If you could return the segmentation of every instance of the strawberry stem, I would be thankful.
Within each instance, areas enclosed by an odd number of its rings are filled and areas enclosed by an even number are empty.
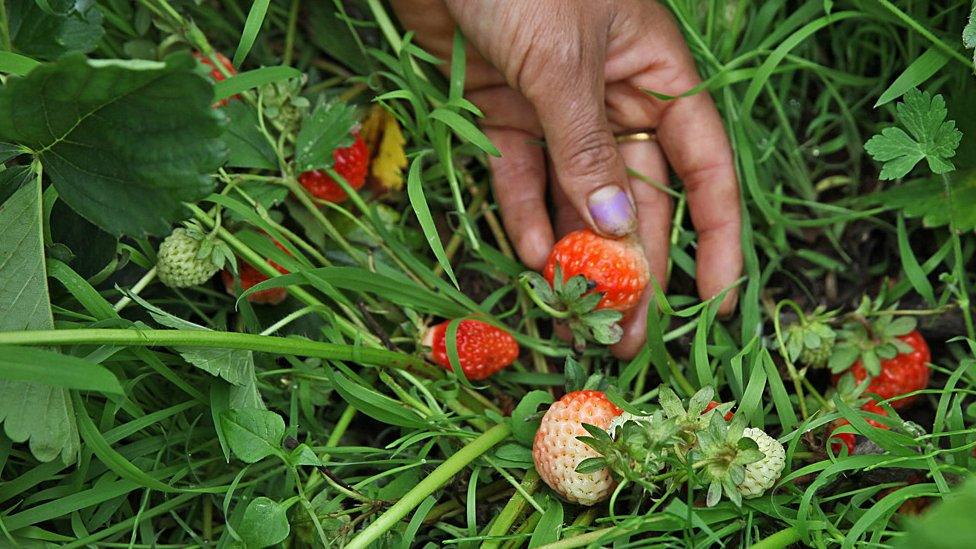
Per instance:
[[[520,284],[532,301],[541,309],[554,318],[565,319],[570,317],[570,311],[561,311],[553,308],[547,304],[533,291],[529,282],[524,279],[520,279]]]
[[[752,545],[752,549],[778,549],[787,547],[800,541],[801,537],[794,527],[789,527],[772,534]]]
[[[804,420],[808,419],[808,412],[804,396],[800,373],[796,368],[789,356],[783,339],[780,321],[781,313],[783,307],[788,306],[792,308],[798,313],[800,321],[805,321],[805,315],[796,303],[789,299],[778,302],[772,316],[774,324],[774,328],[779,352],[786,365],[796,393],[801,415]]]
[[[434,469],[431,473],[349,542],[346,546],[347,549],[364,549],[392,528],[411,511],[442,486],[446,484],[458,473],[473,461],[509,436],[510,428],[505,424],[500,424],[493,427],[480,436],[470,442]]]
[[[289,338],[241,333],[203,330],[111,329],[64,329],[60,330],[41,330],[10,332],[0,332],[0,345],[103,345],[107,344],[151,347],[164,346],[179,346],[246,350],[347,361],[404,369],[411,368],[432,373],[437,371],[417,357],[384,349]]]

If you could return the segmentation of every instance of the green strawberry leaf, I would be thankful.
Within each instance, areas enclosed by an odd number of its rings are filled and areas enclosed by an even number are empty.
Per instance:
[[[954,156],[963,135],[957,128],[954,121],[946,119],[948,111],[942,95],[933,96],[927,92],[912,89],[907,92],[902,101],[896,107],[896,119],[908,132],[899,127],[886,128],[865,143],[865,149],[875,160],[883,163],[880,178],[886,180],[904,177],[922,160],[927,160],[930,170],[937,175],[951,172],[956,168],[949,159]]]
[[[592,293],[569,303],[571,303],[571,308],[574,313],[579,314],[587,313],[591,311],[594,311],[602,298],[602,294],[598,293]]]
[[[75,211],[104,230],[115,235],[165,234],[171,229],[172,223],[188,214],[182,204],[206,196],[214,186],[210,175],[222,162],[226,150],[219,139],[221,114],[210,106],[213,98],[212,85],[195,70],[196,63],[188,53],[167,56],[165,63],[149,61],[88,60],[79,54],[69,55],[53,63],[40,65],[24,77],[11,77],[0,91],[0,140],[17,143],[31,150],[63,199]]]
[[[511,416],[511,428],[513,437],[523,445],[531,447],[536,432],[540,424],[541,419],[538,413],[538,407],[542,404],[553,403],[553,396],[547,391],[535,390],[526,394],[515,408]]]
[[[320,103],[304,122],[296,140],[295,151],[296,173],[333,166],[333,153],[335,149],[351,145],[353,141],[351,131],[355,123],[355,109],[350,105],[337,101],[326,103]]]
[[[255,108],[242,101],[231,101],[222,109],[229,119],[221,138],[228,148],[228,157],[225,165],[229,167],[266,169],[271,170],[278,170],[278,163],[274,149],[258,126],[258,114]],[[283,187],[264,184],[263,186],[284,189]]]
[[[925,227],[937,227],[952,224],[958,231],[969,231],[976,228],[976,208],[970,206],[976,202],[976,170],[963,170],[948,175],[952,200],[949,200],[945,183],[941,177],[934,177],[909,181],[884,191],[865,195],[857,201],[860,207],[881,206],[901,211],[909,218],[921,218]]]
[[[24,185],[0,206],[0,258],[0,303],[4,312],[0,317],[0,332],[53,329],[54,325],[48,290],[43,241],[41,187],[36,176],[32,181]],[[80,439],[69,390],[38,382],[4,378],[0,374],[0,418],[6,434],[12,441],[20,443],[29,441],[30,452],[40,461],[51,461],[60,455],[63,462],[67,464],[74,460],[80,446]]]
[[[44,3],[33,0],[5,0],[11,41],[16,52],[40,60],[53,60],[70,53],[89,53],[97,47],[104,34],[102,26],[103,17],[95,0],[48,0]]]
[[[682,416],[685,414],[685,410],[680,399],[670,387],[662,386],[659,391],[659,404],[664,411],[668,418],[674,418]]]

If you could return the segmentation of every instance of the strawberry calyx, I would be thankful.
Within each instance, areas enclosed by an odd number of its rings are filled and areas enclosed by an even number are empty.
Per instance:
[[[605,345],[615,344],[622,338],[623,331],[619,324],[624,314],[614,309],[598,308],[604,294],[594,291],[596,283],[588,280],[580,274],[564,281],[561,268],[558,262],[555,266],[555,274],[551,285],[541,274],[531,271],[523,272],[518,279],[531,300],[552,317],[567,324],[572,332],[575,346],[579,349],[584,348],[587,341],[593,341]]]
[[[828,364],[830,370],[834,375],[849,370],[855,363],[860,362],[871,377],[878,376],[881,372],[881,361],[893,359],[900,354],[913,352],[914,348],[902,339],[916,330],[917,322],[912,316],[895,316],[891,311],[878,311],[877,306],[865,298],[850,318],[837,333],[838,342]]]

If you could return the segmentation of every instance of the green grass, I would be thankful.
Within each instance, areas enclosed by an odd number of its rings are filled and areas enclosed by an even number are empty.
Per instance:
[[[973,58],[961,41],[971,2],[807,1],[728,2],[668,1],[727,124],[742,190],[744,269],[737,314],[724,321],[694,295],[695,236],[677,180],[668,289],[649,316],[648,344],[634,360],[620,362],[595,344],[579,354],[551,334],[548,318],[519,288],[520,265],[502,229],[489,187],[486,154],[494,151],[467,108],[458,80],[441,77],[430,56],[408,40],[383,2],[222,1],[99,0],[104,34],[75,48],[93,58],[153,58],[180,50],[219,51],[241,63],[242,74],[215,87],[218,98],[232,97],[226,113],[263,109],[249,129],[250,159],[215,171],[213,195],[206,189],[182,212],[272,279],[261,287],[288,286],[290,298],[279,307],[252,305],[224,294],[221,281],[174,291],[154,279],[156,237],[100,231],[63,206],[70,180],[53,187],[50,169],[32,171],[25,151],[0,144],[0,203],[27,213],[23,240],[0,212],[0,349],[0,484],[0,547],[133,547],[325,546],[596,547],[774,547],[934,546],[933,531],[950,547],[972,546],[973,525],[939,527],[972,510],[948,504],[921,521],[899,512],[901,504],[972,489],[976,435],[976,344],[970,309],[976,241],[965,213],[925,223],[971,195],[976,167],[976,111]],[[533,470],[525,422],[565,387],[564,362],[575,356],[581,378],[600,373],[614,398],[654,406],[662,383],[686,398],[706,384],[785,445],[788,465],[775,491],[737,507],[728,501],[706,508],[704,488],[643,493],[631,485],[592,510],[558,502]],[[933,378],[917,405],[886,421],[889,430],[870,428],[857,410],[832,398],[829,373],[795,366],[778,344],[796,308],[855,310],[864,294],[916,314],[933,350]],[[403,128],[409,162],[402,189],[380,195],[368,189],[339,206],[314,204],[297,183],[291,158],[302,120],[326,101],[342,101],[363,111],[380,102]],[[879,181],[880,166],[863,149],[869,138],[894,124],[898,99],[913,87],[944,96],[963,138],[950,175],[936,178],[922,165],[900,181]],[[474,385],[424,361],[419,342],[422,327],[441,320],[476,315],[511,329],[524,351],[514,368]],[[876,454],[833,456],[827,450],[825,428],[843,415],[881,449]],[[298,81],[311,107],[293,120],[269,113],[267,85]],[[0,52],[5,85],[51,57],[12,38],[14,52]],[[73,357],[96,373],[89,380],[63,373],[53,350]],[[11,380],[44,368],[51,378],[36,380],[48,401]],[[926,210],[921,205],[927,183],[953,192]],[[186,107],[203,118],[224,118],[200,98]],[[0,18],[0,44],[10,41],[10,1]],[[25,287],[48,316],[25,309]],[[15,141],[2,113],[0,142]],[[448,60],[457,76],[465,59]],[[913,191],[899,200],[882,192]],[[265,258],[293,273],[282,276]]]

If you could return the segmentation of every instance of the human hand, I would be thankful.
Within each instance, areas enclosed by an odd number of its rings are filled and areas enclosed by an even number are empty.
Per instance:
[[[665,102],[647,95],[643,88],[677,97],[700,82],[692,57],[669,12],[656,2],[645,0],[590,1],[548,0],[500,2],[496,0],[391,0],[404,27],[415,31],[417,41],[436,56],[449,59],[455,25],[468,38],[466,96],[484,112],[483,129],[502,154],[490,160],[494,191],[506,230],[524,264],[541,271],[556,236],[587,226],[610,237],[636,233],[644,247],[653,277],[664,287],[666,282],[672,203],[667,193],[637,177],[629,177],[627,168],[658,184],[667,185],[669,164],[684,183],[691,218],[697,232],[697,288],[702,298],[713,297],[738,279],[742,268],[738,187],[729,142],[713,102],[706,92]],[[646,291],[636,313],[625,319],[623,339],[611,349],[617,357],[629,358],[638,352],[646,337],[646,309],[653,293]],[[613,134],[654,129],[657,139],[617,143]],[[546,212],[547,170],[551,174],[554,220]],[[734,288],[722,302],[719,313],[730,314],[736,301]],[[545,137],[546,151],[531,141]]]

